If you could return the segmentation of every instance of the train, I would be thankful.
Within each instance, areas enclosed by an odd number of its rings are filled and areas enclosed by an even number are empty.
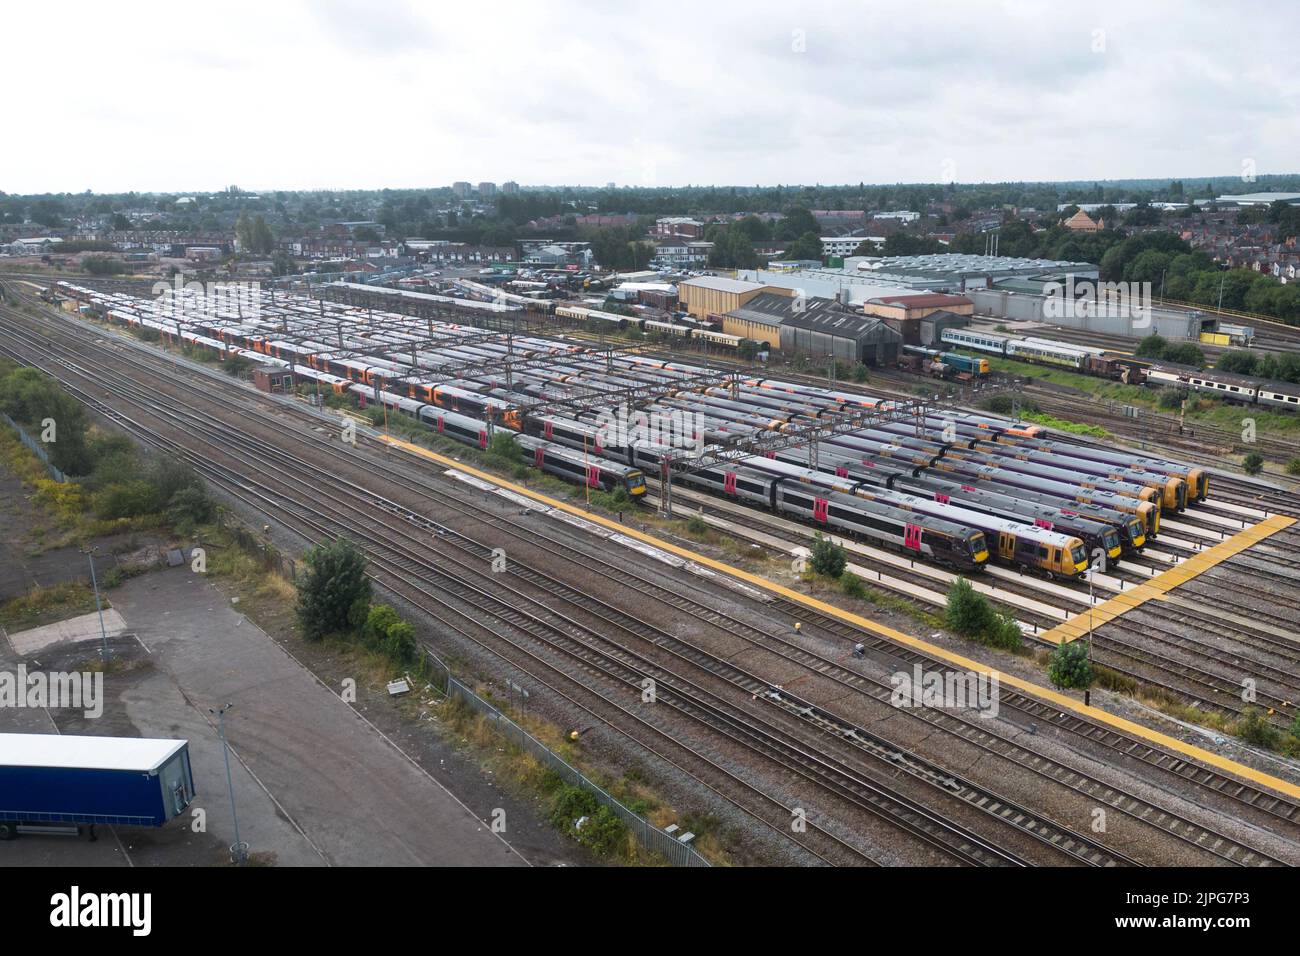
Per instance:
[[[675,480],[845,532],[849,535],[912,551],[919,551],[939,563],[965,570],[981,568],[989,556],[969,532],[978,532],[983,542],[992,537],[997,543],[996,556],[1006,564],[1043,572],[1051,577],[1075,577],[1087,568],[1088,552],[1082,539],[1045,527],[1031,518],[1014,518],[874,486],[872,482],[841,478],[775,458],[752,458],[735,465],[717,465],[676,476]],[[659,474],[667,449],[657,445],[615,443],[594,423],[546,416],[533,424],[553,441],[575,448],[600,449],[600,453]],[[1119,538],[1099,527],[1094,530],[1109,555],[1119,557]],[[965,529],[965,537],[954,535],[953,528]],[[899,511],[911,516],[904,521]]]
[[[1031,337],[1021,337],[967,328],[942,330],[941,340],[946,346],[981,351],[1035,364],[1054,366],[1130,384],[1170,387],[1209,394],[1233,402],[1291,410],[1300,409],[1300,385],[1254,379],[1229,373],[1145,360],[1134,356],[1075,343],[1067,343]]]
[[[713,445],[788,429],[852,408],[873,408],[889,402],[862,394],[754,376],[741,378],[725,388],[691,384],[702,368],[647,355],[614,355],[592,362],[583,343],[517,336],[511,353],[549,356],[547,364],[516,369],[512,377],[493,371],[506,347],[475,330],[439,322],[436,340],[432,321],[392,315],[393,324],[346,320],[373,319],[371,313],[327,303],[282,305],[263,317],[209,316],[157,319],[128,297],[97,295],[88,298],[108,309],[112,321],[144,325],[224,357],[238,355],[287,368],[324,388],[381,404],[458,440],[486,448],[495,427],[516,433],[522,463],[536,464],[553,474],[606,489],[622,487],[633,497],[645,494],[644,473],[662,467],[664,456],[691,457],[641,440],[630,447],[608,447],[588,411],[574,419],[523,414],[532,401],[564,401],[576,390],[618,392],[656,382],[662,393],[646,410],[653,414],[692,414],[694,437]],[[1113,561],[1139,550],[1158,533],[1160,509],[1181,510],[1207,493],[1204,472],[1160,458],[1056,444],[1042,427],[974,413],[944,413],[827,436],[813,469],[804,466],[799,448],[697,472],[674,470],[674,480],[738,498],[748,489],[750,500],[785,514],[969,571],[991,560],[1056,576],[1077,576],[1097,549]],[[980,534],[983,548],[973,548],[966,531]],[[691,326],[693,338],[717,330]],[[606,468],[632,469],[621,476]]]
[[[555,309],[556,316],[591,324],[604,325],[617,331],[632,327],[644,332],[655,333],[669,337],[705,343],[710,346],[736,351],[746,345],[760,347],[761,343],[744,337],[719,331],[711,323],[698,321],[688,316],[679,315],[670,320],[629,316],[581,306],[563,305]]]
[[[1147,370],[1147,384],[1160,385],[1208,394],[1234,402],[1277,409],[1300,410],[1300,385],[1260,380],[1234,374],[1154,362]]]
[[[646,494],[644,473],[638,468],[611,460],[596,454],[580,454],[561,444],[508,430],[520,451],[520,463],[567,480],[605,491],[623,490],[634,499]],[[378,402],[390,412],[406,416],[428,426],[433,433],[485,450],[489,447],[495,429],[490,423],[393,393],[379,392]],[[368,402],[374,398],[369,388],[354,384],[350,390]]]

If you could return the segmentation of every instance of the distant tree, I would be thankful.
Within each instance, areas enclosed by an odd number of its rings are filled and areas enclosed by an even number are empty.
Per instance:
[[[816,232],[807,232],[788,244],[782,258],[788,260],[813,260],[820,261],[822,257],[822,243]]]
[[[775,238],[780,241],[792,241],[811,232],[815,237],[820,235],[820,227],[816,219],[806,207],[794,207],[786,211],[785,216],[776,223]]]

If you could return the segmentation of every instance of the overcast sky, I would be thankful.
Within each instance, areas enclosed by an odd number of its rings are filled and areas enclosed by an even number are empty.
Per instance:
[[[9,192],[311,188],[428,187],[462,180],[536,184],[659,185],[1043,180],[1238,175],[1247,161],[1260,173],[1295,172],[1300,154],[1300,68],[1294,16],[1279,7],[1197,5],[1186,0],[1103,2],[782,2],[714,0],[631,2],[300,0],[75,3],[45,0],[5,5],[5,145],[0,150],[0,190]]]

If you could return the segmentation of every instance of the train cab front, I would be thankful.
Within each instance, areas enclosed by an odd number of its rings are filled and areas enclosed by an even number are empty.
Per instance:
[[[1088,552],[1082,541],[1072,538],[1068,550],[1068,561],[1063,561],[1062,572],[1071,577],[1081,575],[1088,570]],[[1066,554],[1066,549],[1062,549],[1062,555]]]
[[[1120,533],[1112,527],[1107,527],[1100,536],[1101,545],[1107,556],[1108,561],[1118,561],[1122,555],[1123,549]]]
[[[968,552],[976,569],[985,567],[989,561],[990,555],[985,537],[983,532],[973,531],[966,536],[965,543]]]
[[[1188,484],[1184,479],[1177,477],[1171,477],[1165,483],[1162,496],[1163,507],[1167,510],[1175,512],[1184,512],[1187,506]]]
[[[1146,543],[1146,525],[1141,518],[1136,518],[1127,523],[1127,529],[1128,543],[1132,550],[1136,552],[1140,552]]]
[[[1186,478],[1189,488],[1189,494],[1194,495],[1196,501],[1204,501],[1208,496],[1208,487],[1209,475],[1205,469],[1195,467],[1188,470]]]
[[[646,494],[646,485],[643,473],[637,470],[634,470],[628,473],[626,481],[626,488],[629,494],[634,498],[638,498]]]

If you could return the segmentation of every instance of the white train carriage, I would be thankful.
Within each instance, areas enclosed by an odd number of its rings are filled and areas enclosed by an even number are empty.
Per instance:
[[[1037,363],[1075,369],[1083,368],[1087,360],[1086,353],[1065,345],[1025,339],[1010,339],[1005,344],[1005,356]]]
[[[949,328],[943,330],[941,334],[941,341],[951,346],[969,348],[998,355],[1006,354],[1007,343],[1012,340],[1011,336],[988,332],[978,331],[967,328]]]

